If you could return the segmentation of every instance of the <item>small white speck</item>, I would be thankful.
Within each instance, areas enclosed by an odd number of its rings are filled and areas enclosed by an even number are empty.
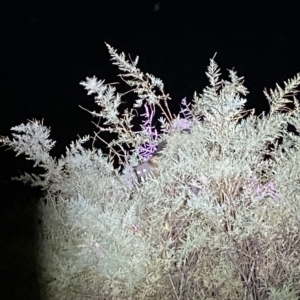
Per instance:
[[[160,3],[156,3],[153,9],[154,12],[156,12],[160,9],[161,5]]]

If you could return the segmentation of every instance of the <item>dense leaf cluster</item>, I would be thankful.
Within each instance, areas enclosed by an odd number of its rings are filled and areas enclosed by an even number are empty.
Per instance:
[[[300,74],[285,83],[284,89],[277,85],[276,90],[265,93],[270,104],[270,114],[257,117],[253,111],[245,111],[247,89],[235,71],[229,71],[229,80],[220,80],[221,73],[213,57],[206,73],[210,84],[199,94],[195,93],[191,105],[184,98],[179,115],[171,114],[168,104],[170,97],[164,91],[163,81],[137,68],[138,58],[132,63],[107,44],[112,61],[123,72],[120,76],[137,96],[134,107],[146,107],[139,133],[132,130],[132,123],[136,110],[119,111],[122,95],[118,93],[113,85],[93,77],[81,83],[95,98],[95,103],[101,107],[100,112],[90,112],[103,120],[95,137],[101,139],[101,132],[106,131],[118,134],[118,138],[106,144],[110,153],[106,156],[98,149],[88,150],[82,146],[89,137],[82,138],[71,144],[64,156],[55,161],[48,153],[55,144],[49,138],[49,130],[40,122],[34,121],[14,127],[13,140],[3,136],[0,141],[46,170],[42,176],[25,174],[18,179],[45,190],[45,199],[38,204],[42,223],[39,229],[38,250],[42,293],[45,299],[263,299],[300,299],[300,237],[299,233],[300,209],[299,183],[300,179],[300,141],[298,136],[287,131],[288,123],[300,130],[299,106],[294,96],[300,81]],[[150,176],[139,185],[132,167],[148,159],[162,140],[167,142],[158,163],[159,177]],[[153,128],[152,121],[157,109],[161,111],[160,128]],[[122,168],[116,169],[112,164],[116,158]],[[293,102],[294,109],[285,109],[288,102]],[[190,129],[188,134],[181,129]]]

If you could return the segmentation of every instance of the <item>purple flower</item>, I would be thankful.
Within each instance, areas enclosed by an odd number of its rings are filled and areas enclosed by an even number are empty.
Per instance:
[[[256,190],[259,195],[261,200],[267,196],[273,197],[271,198],[276,199],[278,191],[275,186],[275,183],[273,181],[269,182],[269,183],[262,186],[263,185],[259,185],[257,189]]]

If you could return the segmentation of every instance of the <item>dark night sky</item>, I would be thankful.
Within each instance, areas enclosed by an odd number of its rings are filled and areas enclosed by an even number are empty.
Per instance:
[[[256,107],[258,112],[267,108],[265,99],[262,92],[265,87],[274,89],[276,81],[280,84],[300,71],[300,25],[297,6],[287,2],[280,4],[256,4],[252,1],[234,1],[121,0],[99,0],[19,1],[9,0],[1,8],[1,35],[0,78],[1,82],[0,97],[1,104],[0,135],[9,135],[11,127],[35,118],[44,120],[44,124],[51,127],[51,138],[58,142],[54,154],[63,153],[70,142],[80,136],[91,133],[94,129],[91,116],[79,108],[79,105],[91,109],[97,109],[92,96],[88,96],[79,82],[94,75],[109,82],[117,81],[118,68],[112,65],[104,42],[108,43],[120,52],[140,57],[139,67],[145,72],[149,72],[162,79],[165,84],[165,91],[170,94],[174,102],[174,110],[181,99],[185,97],[191,100],[194,91],[201,92],[208,82],[205,73],[210,60],[217,51],[216,61],[225,76],[227,68],[235,68],[240,76],[245,76],[245,84],[250,91],[248,107]],[[16,175],[17,170],[24,171],[22,163],[25,157],[14,159],[14,152],[1,149],[0,166],[4,171],[0,179],[7,179],[8,175]]]

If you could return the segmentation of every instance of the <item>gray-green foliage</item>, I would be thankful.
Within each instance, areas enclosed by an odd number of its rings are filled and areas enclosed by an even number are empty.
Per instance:
[[[135,110],[126,110],[122,115],[118,110],[123,95],[116,93],[115,87],[93,77],[82,83],[90,94],[96,94],[95,101],[101,108],[101,112],[92,114],[106,121],[98,130],[118,133],[119,138],[108,144],[110,156],[106,157],[98,149],[86,150],[82,145],[89,137],[85,137],[71,144],[65,155],[57,161],[48,154],[54,144],[49,138],[49,130],[37,121],[14,127],[13,140],[3,137],[1,141],[45,169],[45,175],[39,176],[26,174],[18,179],[44,189],[46,202],[40,201],[39,206],[42,223],[39,233],[38,253],[43,299],[298,299],[300,287],[300,238],[299,234],[300,208],[299,184],[300,178],[299,137],[287,132],[287,123],[293,124],[300,133],[298,101],[293,97],[300,82],[300,74],[286,83],[283,89],[277,85],[275,90],[265,94],[270,104],[270,114],[257,117],[251,111],[244,119],[247,90],[235,71],[229,71],[229,81],[220,79],[220,71],[212,58],[207,73],[210,85],[200,94],[195,93],[191,106],[185,105],[181,115],[173,117],[168,108],[169,95],[165,94],[162,81],[149,74],[142,73],[137,67],[138,58],[133,62],[127,61],[124,54],[119,55],[114,49],[107,45],[113,61],[123,72],[120,76],[138,96],[134,108],[146,104],[154,113],[156,106],[165,116],[160,119],[161,129],[168,133],[160,137],[168,142],[159,161],[159,176],[137,184],[131,167],[139,160],[138,146],[154,140],[144,125],[139,133],[133,132],[131,124]],[[173,123],[180,123],[182,116],[193,125],[190,134],[180,132]],[[113,158],[118,158],[123,170],[113,168]],[[286,110],[286,103],[293,101],[294,109]],[[280,136],[284,140],[280,146],[275,143]],[[276,146],[271,151],[267,147],[271,142]],[[127,152],[125,146],[130,146],[133,152]],[[270,158],[264,160],[266,153]]]

